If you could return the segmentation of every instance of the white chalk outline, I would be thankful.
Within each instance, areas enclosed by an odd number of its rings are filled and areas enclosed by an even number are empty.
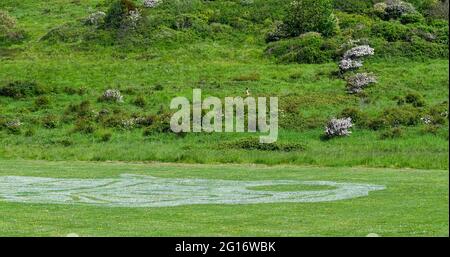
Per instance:
[[[207,179],[163,178],[143,175],[123,174],[116,178],[85,179],[69,178],[54,178],[19,176],[0,176],[0,200],[23,203],[78,204],[86,204],[113,207],[162,207],[201,204],[243,204],[321,202],[334,201],[366,196],[372,191],[383,190],[385,186],[365,184],[346,183],[327,181],[266,180],[262,181],[242,181]],[[275,185],[294,185],[331,186],[336,188],[324,190],[312,190],[281,192],[276,191],[254,190],[249,188],[260,186],[273,186]]]

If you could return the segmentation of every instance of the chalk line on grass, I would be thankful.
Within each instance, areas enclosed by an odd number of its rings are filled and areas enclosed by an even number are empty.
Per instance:
[[[244,204],[275,203],[282,202],[289,203],[334,201],[366,196],[372,191],[383,190],[385,186],[365,184],[347,183],[327,181],[266,180],[262,181],[240,181],[208,179],[162,178],[143,175],[123,174],[117,178],[86,179],[33,177],[21,176],[0,176],[0,199],[10,202],[32,203],[69,204],[88,204],[113,207],[161,207],[200,204]],[[251,187],[268,186],[275,185],[331,186],[333,189],[319,190],[309,190],[284,192],[263,190],[252,190]]]

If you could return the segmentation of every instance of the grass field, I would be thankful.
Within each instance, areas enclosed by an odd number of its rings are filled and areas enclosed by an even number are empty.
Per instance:
[[[448,104],[449,94],[448,20],[436,14],[442,1],[411,0],[417,10],[415,20],[386,19],[376,16],[372,0],[334,0],[333,11],[339,22],[340,29],[333,36],[304,34],[267,43],[267,36],[279,21],[284,23],[290,0],[165,0],[155,8],[144,8],[141,0],[133,0],[142,16],[137,27],[128,28],[126,18],[120,28],[107,27],[105,19],[99,25],[87,24],[87,17],[98,11],[108,13],[119,0],[1,0],[0,5],[0,176],[19,176],[92,179],[115,178],[122,174],[142,174],[168,178],[192,178],[238,180],[319,180],[383,185],[385,190],[369,192],[369,196],[331,202],[309,203],[275,203],[232,205],[213,204],[150,208],[107,207],[78,204],[69,205],[8,202],[0,196],[0,236],[64,236],[72,232],[82,236],[363,236],[374,233],[384,236],[448,236],[449,144]],[[177,96],[192,98],[193,88],[201,88],[203,97],[245,96],[247,88],[253,97],[278,97],[280,104],[280,122],[277,148],[271,150],[254,143],[259,133],[190,133],[178,135],[166,130],[170,100]],[[350,43],[359,40],[375,48],[375,55],[365,58],[363,68],[342,75],[337,64]],[[344,118],[350,115],[355,119],[348,137],[324,138],[324,128],[331,117]],[[357,94],[348,94],[346,78],[358,72],[373,73],[378,81]],[[294,191],[331,189],[326,187],[279,186],[275,187],[257,187],[252,190]],[[124,102],[105,102],[100,98],[106,89],[119,89]],[[318,48],[314,40],[299,50],[304,38],[314,37],[322,43]],[[287,53],[278,57],[272,47],[284,45]],[[132,126],[123,125],[137,118],[146,122]]]
[[[268,167],[261,165],[201,165],[152,163],[148,164],[113,162],[87,162],[9,161],[0,161],[0,176],[12,175],[63,178],[103,178],[116,177],[122,173],[151,175],[168,178],[199,178],[237,180],[266,180],[270,179],[321,180],[377,184],[386,186],[385,190],[372,192],[366,197],[340,201],[316,203],[287,203],[238,205],[196,205],[161,208],[114,208],[80,205],[24,204],[0,201],[0,236],[64,236],[70,233],[75,233],[82,236],[286,236],[364,236],[370,233],[375,233],[381,236],[448,236],[448,172],[444,170],[384,169],[356,167],[352,168],[332,168],[285,166]],[[277,190],[293,190],[286,186]]]

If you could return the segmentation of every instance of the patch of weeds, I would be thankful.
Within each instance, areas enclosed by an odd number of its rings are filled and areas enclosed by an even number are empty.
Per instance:
[[[304,145],[296,143],[279,143],[263,144],[258,141],[260,140],[256,138],[252,138],[250,139],[242,139],[230,142],[224,143],[224,147],[231,148],[249,150],[272,151],[292,152],[293,151],[302,151],[306,149]]]
[[[403,133],[404,133],[402,128],[400,127],[393,127],[395,128],[391,128],[381,133],[380,138],[381,139],[391,139],[398,138],[402,137]]]
[[[139,107],[144,108],[147,104],[145,98],[141,96],[138,96],[133,102],[133,104]]]

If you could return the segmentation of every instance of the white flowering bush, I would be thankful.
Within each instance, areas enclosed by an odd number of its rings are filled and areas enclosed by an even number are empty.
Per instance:
[[[123,102],[123,97],[118,89],[107,89],[103,94],[101,98],[101,100],[106,101],[119,102]]]
[[[374,49],[372,48],[368,45],[362,45],[360,46],[356,46],[346,51],[343,56],[339,64],[339,67],[342,73],[362,67],[363,62],[360,59],[363,57],[374,55]]]
[[[374,75],[365,73],[358,73],[354,75],[347,78],[347,91],[352,94],[361,92],[364,88],[371,84],[376,83],[377,83],[377,79]]]
[[[86,19],[85,23],[88,25],[92,25],[97,26],[103,23],[104,19],[106,15],[107,14],[101,11],[96,11],[98,12],[91,13]]]
[[[143,2],[143,6],[147,8],[153,8],[157,6],[163,2],[162,0],[144,0]]]
[[[373,8],[375,13],[379,16],[384,19],[397,19],[403,16],[404,15],[417,13],[417,12],[413,5],[410,3],[404,1],[398,0],[387,0],[384,2],[375,4]]]
[[[328,122],[326,127],[325,128],[325,135],[330,138],[338,136],[347,136],[351,134],[351,131],[348,130],[353,126],[351,118],[345,118],[339,119],[333,118]]]

